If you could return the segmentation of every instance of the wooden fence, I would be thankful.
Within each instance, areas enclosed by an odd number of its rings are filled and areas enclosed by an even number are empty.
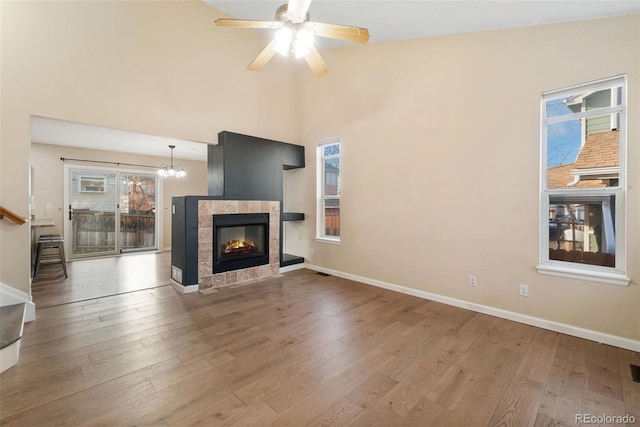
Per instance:
[[[83,211],[75,210],[73,222],[73,253],[77,254],[114,251],[116,246],[115,212]],[[120,248],[124,250],[150,248],[155,248],[155,213],[148,214],[120,214]]]
[[[340,212],[339,208],[331,209],[333,208],[325,208],[325,235],[330,236],[340,236]]]

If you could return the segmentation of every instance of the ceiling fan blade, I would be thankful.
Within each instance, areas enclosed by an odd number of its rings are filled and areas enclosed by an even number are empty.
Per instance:
[[[247,68],[252,71],[258,71],[262,69],[270,60],[276,52],[275,47],[276,41],[272,40],[257,56],[248,66]]]
[[[322,77],[328,73],[328,68],[319,53],[316,48],[312,46],[309,52],[305,57],[306,61],[314,73],[318,77]]]
[[[318,36],[342,40],[365,43],[369,40],[369,31],[365,28],[353,27],[322,23],[314,22],[305,22],[305,27]]]
[[[304,22],[311,2],[311,0],[288,0],[287,13],[292,22],[297,23]]]
[[[215,21],[215,24],[218,26],[228,27],[247,28],[280,28],[284,25],[282,22],[268,21],[252,20],[230,19],[222,18]]]

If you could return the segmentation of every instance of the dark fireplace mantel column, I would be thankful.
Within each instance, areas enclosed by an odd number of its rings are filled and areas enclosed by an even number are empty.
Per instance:
[[[300,212],[282,212],[284,205],[284,175],[283,171],[305,167],[305,146],[299,145],[225,131],[218,133],[218,145],[208,145],[208,154],[207,195],[191,196],[172,196],[171,244],[171,274],[172,284],[183,287],[182,292],[193,292],[199,289],[209,289],[215,286],[234,283],[245,279],[247,274],[256,275],[255,271],[236,273],[223,277],[213,275],[210,258],[199,258],[207,251],[211,252],[211,242],[199,242],[199,233],[211,231],[211,211],[208,218],[199,217],[199,203],[203,201],[216,201],[227,207],[233,206],[240,208],[250,201],[266,201],[279,203],[277,217],[270,211],[270,224],[278,220],[276,231],[270,228],[270,245],[276,235],[278,247],[269,249],[269,266],[275,270],[273,256],[277,256],[278,268],[303,263],[305,258],[291,254],[286,254],[282,236],[283,230],[282,221],[304,221],[304,214]],[[234,209],[220,208],[225,212],[230,212]]]

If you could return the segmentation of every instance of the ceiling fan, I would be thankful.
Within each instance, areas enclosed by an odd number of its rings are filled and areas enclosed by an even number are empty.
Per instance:
[[[287,4],[280,6],[275,12],[275,21],[246,20],[238,19],[219,19],[215,21],[217,26],[244,28],[255,28],[278,29],[273,39],[266,47],[248,66],[248,70],[257,71],[263,68],[277,52],[285,56],[292,54],[297,58],[304,57],[306,61],[316,76],[321,77],[327,74],[328,68],[314,45],[314,37],[317,36],[361,43],[366,43],[369,38],[369,31],[364,28],[336,25],[309,21],[308,11],[311,0],[289,0]]]

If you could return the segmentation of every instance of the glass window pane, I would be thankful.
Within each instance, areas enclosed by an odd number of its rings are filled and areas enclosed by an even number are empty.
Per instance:
[[[602,266],[615,267],[616,244],[615,231],[615,195],[601,197],[559,196],[551,196],[549,207],[549,259],[553,260]]]
[[[327,157],[337,155],[341,154],[340,153],[340,144],[331,144],[323,147],[323,157]]]
[[[156,218],[155,214],[156,202],[155,191],[157,175],[133,175],[123,174],[121,177],[119,202],[120,210],[120,234],[122,251],[145,248],[154,248],[156,244],[155,232]]]
[[[116,174],[96,171],[89,172],[85,170],[73,170],[71,174],[71,201],[72,219],[71,224],[72,230],[71,257],[75,258],[89,254],[115,253],[116,247],[116,223],[117,189]]]
[[[563,275],[573,270],[580,275],[598,271],[625,272],[625,260],[617,249],[625,246],[624,211],[620,211],[622,204],[616,207],[625,190],[623,163],[625,143],[622,139],[626,101],[625,92],[626,78],[616,77],[544,94],[542,100],[543,113],[541,142],[545,161],[542,165],[541,174],[545,183],[542,192],[544,203],[541,218],[542,236],[549,236],[541,241],[542,261],[550,272]]]
[[[569,120],[552,124],[547,126],[547,189],[594,188],[617,186],[619,161],[619,113],[589,117],[579,120]]]
[[[322,200],[322,206],[318,214],[322,216],[319,220],[319,235],[327,237],[340,237],[340,204],[341,172],[340,153],[341,155],[340,142],[328,144],[319,146],[320,165],[318,178],[321,182],[322,192],[321,196]]]
[[[330,159],[324,159],[324,196],[334,196],[340,194],[340,158],[334,158]]]
[[[545,103],[546,115],[547,118],[556,117],[581,112],[621,105],[621,87],[614,87],[595,91],[588,91],[575,95],[570,96],[563,98],[550,100]]]
[[[333,236],[337,237],[340,236],[340,214],[339,199],[326,199],[325,202],[324,212],[325,214],[325,236]]]
[[[581,144],[581,134],[582,128],[580,120],[572,120],[552,124],[547,126],[547,167],[552,167],[574,163],[580,150]]]

